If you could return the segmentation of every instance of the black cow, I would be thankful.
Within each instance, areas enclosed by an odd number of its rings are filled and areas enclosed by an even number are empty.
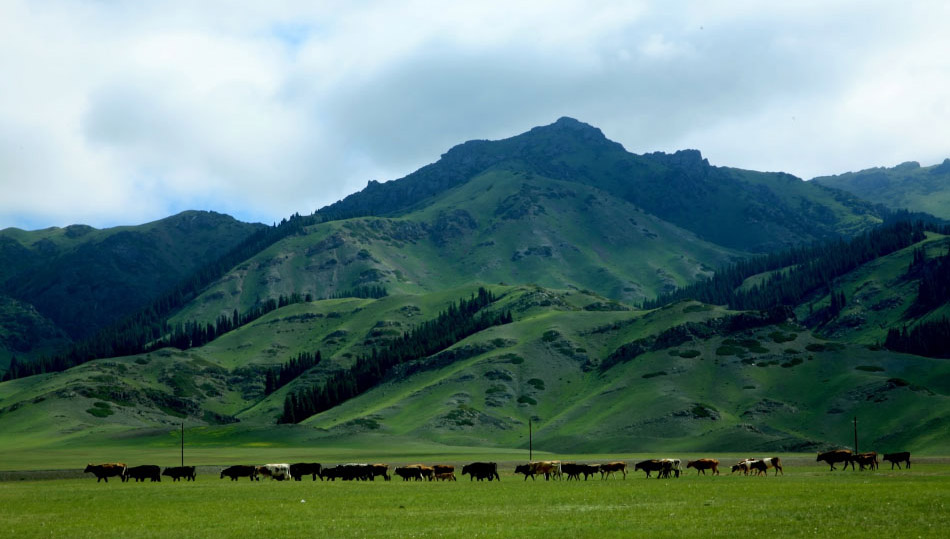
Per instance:
[[[462,475],[470,474],[470,480],[477,479],[480,481],[487,478],[489,481],[496,479],[500,481],[500,477],[497,470],[497,463],[493,462],[473,462],[462,467]]]
[[[171,477],[175,481],[179,481],[182,477],[189,481],[194,481],[196,477],[195,466],[180,466],[178,467],[168,467],[163,470],[162,475]]]
[[[899,469],[901,469],[901,462],[906,462],[906,468],[909,469],[911,464],[910,461],[910,452],[906,452],[901,452],[885,454],[882,457],[885,462],[891,462],[893,471],[895,463]]]
[[[128,481],[130,479],[134,479],[136,483],[140,481],[144,482],[148,478],[152,482],[161,482],[161,468],[156,465],[142,465],[133,467],[126,468],[124,475],[124,481]]]
[[[249,477],[251,481],[259,480],[258,474],[256,466],[235,465],[222,470],[220,478],[228,477],[233,481],[237,481],[239,477]]]
[[[301,481],[303,476],[311,475],[314,482],[319,475],[321,477],[321,481],[323,480],[322,473],[322,465],[319,463],[296,463],[290,465],[289,472],[292,478],[297,481]]]

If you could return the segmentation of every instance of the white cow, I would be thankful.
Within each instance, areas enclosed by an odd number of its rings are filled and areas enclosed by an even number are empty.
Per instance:
[[[285,463],[279,464],[267,464],[257,467],[258,474],[262,476],[268,476],[279,481],[291,479],[290,470],[290,465]]]

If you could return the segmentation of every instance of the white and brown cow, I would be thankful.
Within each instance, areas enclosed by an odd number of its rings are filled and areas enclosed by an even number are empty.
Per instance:
[[[292,477],[290,473],[290,464],[284,463],[277,464],[267,464],[257,467],[257,473],[261,476],[271,477],[271,479],[281,481],[286,480],[290,480]]]

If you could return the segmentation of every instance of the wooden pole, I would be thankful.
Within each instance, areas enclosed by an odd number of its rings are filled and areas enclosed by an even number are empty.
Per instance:
[[[181,466],[184,467],[184,431],[183,426],[184,428],[183,421],[181,424]]]
[[[855,415],[853,419],[854,425],[854,451],[856,455],[858,452],[858,440],[857,423],[857,419]]]
[[[533,461],[533,449],[532,428],[532,422],[530,418],[529,419],[529,462]]]

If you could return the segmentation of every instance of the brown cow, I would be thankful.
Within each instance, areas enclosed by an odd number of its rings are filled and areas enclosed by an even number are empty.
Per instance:
[[[455,481],[457,480],[454,472],[444,472],[435,474],[435,479],[442,481]]]
[[[113,477],[118,476],[121,481],[125,481],[125,472],[127,468],[126,464],[122,463],[106,463],[96,465],[92,464],[88,464],[83,473],[93,473],[97,478],[97,483],[103,481],[108,482],[108,477]]]
[[[901,469],[901,462],[906,462],[906,468],[909,469],[910,467],[910,452],[906,452],[901,452],[886,454],[883,455],[883,460],[887,462],[891,462],[893,471],[895,463],[899,469]]]
[[[620,461],[616,461],[600,465],[599,469],[601,473],[602,479],[606,479],[615,472],[622,472],[624,480],[626,476],[626,469],[627,465],[626,462]]]
[[[879,467],[879,463],[876,452],[866,452],[853,455],[852,460],[852,469],[854,461],[860,466],[860,470],[863,471],[867,465],[871,470],[875,470]]]
[[[186,478],[187,481],[194,481],[196,478],[195,466],[180,466],[178,467],[166,467],[162,473],[162,475],[171,477],[174,481],[178,481],[182,478]]]
[[[702,473],[704,476],[707,469],[711,470],[713,475],[719,475],[718,464],[719,466],[719,460],[705,458],[687,462],[686,469],[693,468],[697,469],[697,474]]]
[[[453,465],[437,464],[433,466],[434,472],[436,476],[447,473],[452,473],[453,475],[455,469]]]
[[[538,461],[532,462],[525,465],[516,466],[515,473],[523,473],[525,476],[525,480],[530,476],[534,480],[536,475],[543,475],[547,481],[551,476],[560,477],[561,473],[561,465],[560,461]]]
[[[844,462],[844,468],[847,468],[849,462],[854,470],[854,465],[852,461],[852,450],[841,449],[839,450],[835,450],[817,454],[816,462],[824,461],[830,465],[830,471],[835,470],[835,464],[837,463]]]

